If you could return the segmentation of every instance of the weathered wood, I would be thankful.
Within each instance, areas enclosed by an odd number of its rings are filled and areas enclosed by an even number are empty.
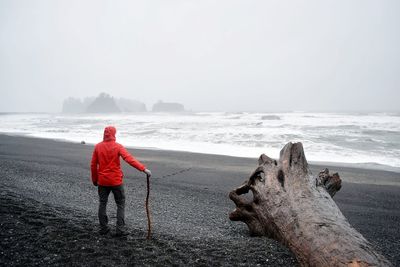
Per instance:
[[[301,143],[289,143],[280,151],[280,159],[276,161],[263,154],[259,159],[259,165],[246,182],[234,190],[230,192],[229,197],[236,204],[236,208],[229,216],[231,220],[244,222],[248,225],[251,235],[266,236],[279,241],[288,247],[295,255],[299,263],[303,266],[388,266],[392,265],[385,258],[374,250],[369,242],[357,231],[352,227],[343,215],[332,198],[341,186],[341,180],[337,173],[330,175],[327,169],[320,172],[318,177],[313,177],[309,170],[307,161]],[[253,195],[253,200],[249,201],[241,195],[248,193],[250,190]]]

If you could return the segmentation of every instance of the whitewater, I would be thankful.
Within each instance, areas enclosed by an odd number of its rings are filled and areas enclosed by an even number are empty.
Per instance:
[[[278,158],[280,149],[288,142],[302,142],[304,147],[307,159],[313,162],[327,162],[363,165],[391,170],[400,171],[400,114],[396,113],[312,113],[308,112],[260,113],[194,112],[177,114],[145,112],[147,113],[97,114],[90,114],[20,113],[6,113],[0,114],[0,133],[63,140],[75,142],[98,143],[102,138],[102,132],[105,126],[114,125],[117,129],[117,141],[128,147],[196,152],[203,153],[255,158],[264,153],[273,158]]]

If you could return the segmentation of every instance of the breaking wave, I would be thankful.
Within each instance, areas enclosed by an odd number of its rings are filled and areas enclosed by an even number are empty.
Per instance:
[[[126,146],[197,152],[246,157],[258,157],[261,153],[265,153],[272,157],[278,157],[280,149],[288,142],[301,141],[305,148],[307,159],[311,161],[337,162],[344,163],[364,163],[400,168],[400,118],[398,113],[376,113],[370,114],[352,113],[304,113],[300,112],[284,113],[235,113],[213,112],[186,113],[182,114],[154,113],[101,115],[87,115],[45,114],[27,113],[23,114],[9,113],[1,114],[0,132],[46,138],[67,140],[77,142],[97,143],[101,140],[103,128],[108,125],[114,125],[118,128],[117,139]]]

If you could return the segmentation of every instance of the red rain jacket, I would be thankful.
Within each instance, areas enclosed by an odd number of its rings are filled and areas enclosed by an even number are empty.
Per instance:
[[[117,186],[123,184],[123,173],[120,166],[120,155],[123,159],[123,160],[140,171],[144,171],[146,167],[132,156],[123,146],[115,141],[116,128],[111,126],[105,128],[104,133],[103,142],[98,143],[95,147],[92,157],[91,164],[91,172],[92,182],[102,186]]]

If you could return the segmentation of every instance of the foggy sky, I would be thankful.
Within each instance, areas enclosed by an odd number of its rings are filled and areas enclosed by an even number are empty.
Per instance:
[[[101,92],[142,101],[149,107],[158,100],[181,102],[188,109],[196,111],[283,111],[294,110],[317,111],[398,111],[400,95],[400,1],[369,0],[299,1],[204,0],[192,1],[187,0],[99,1],[70,1],[0,0],[0,111],[60,111],[63,99],[69,96],[81,97],[97,95]]]

